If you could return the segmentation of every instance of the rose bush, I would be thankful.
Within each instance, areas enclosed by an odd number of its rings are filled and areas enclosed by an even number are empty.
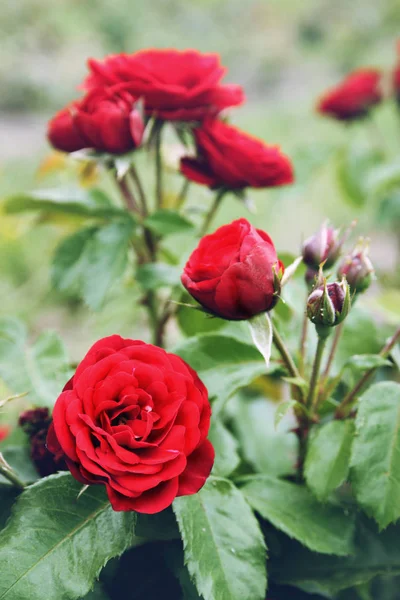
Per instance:
[[[53,424],[48,433],[48,448],[58,456],[62,450],[68,467],[76,479],[85,484],[104,484],[114,510],[132,510],[145,513],[156,513],[168,507],[177,496],[194,494],[203,486],[212,468],[214,457],[213,447],[207,439],[211,411],[206,388],[195,373],[182,359],[159,348],[142,342],[112,336],[98,341],[88,352],[55,404],[53,415]]]
[[[193,181],[214,188],[224,187],[229,189],[238,190],[248,187],[260,188],[278,186],[293,183],[293,168],[289,159],[280,150],[278,146],[269,146],[259,140],[220,120],[214,119],[207,119],[193,131],[197,148],[197,157],[184,157],[181,161],[181,171],[184,176]]]
[[[249,319],[259,313],[272,309],[278,300],[279,288],[279,279],[284,271],[284,266],[277,256],[273,242],[267,233],[253,227],[247,220],[242,218],[228,225],[222,226],[214,233],[203,237],[186,264],[181,279],[183,284],[188,291],[206,310],[224,319],[235,320]]]
[[[84,82],[85,89],[102,88],[116,85],[119,90],[126,90],[137,98],[143,98],[146,114],[164,120],[199,121],[209,114],[217,114],[223,109],[241,104],[244,100],[243,89],[238,85],[229,84],[221,85],[220,81],[227,71],[220,63],[219,55],[213,54],[203,54],[194,50],[179,51],[174,49],[150,49],[131,54],[120,54],[108,57],[101,61],[91,59],[87,62],[91,73]]]
[[[106,88],[93,90],[81,99],[74,102],[56,114],[49,123],[47,136],[54,148],[66,152],[72,152],[86,148],[94,149],[99,152],[107,152],[113,154],[122,154],[134,149],[140,145],[144,130],[144,125],[139,112],[135,109],[133,97],[128,93]]]

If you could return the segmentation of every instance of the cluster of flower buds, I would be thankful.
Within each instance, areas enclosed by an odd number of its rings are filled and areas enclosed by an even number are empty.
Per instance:
[[[349,312],[351,305],[350,287],[345,278],[340,282],[327,283],[326,279],[321,275],[316,286],[309,296],[307,304],[307,314],[312,323],[316,325],[318,335],[325,336],[329,335],[331,328],[340,324],[346,317]]]
[[[308,267],[306,272],[305,279],[310,290],[316,285],[320,267],[325,270],[333,266],[338,259],[341,253],[343,245],[348,234],[340,235],[340,230],[336,229],[327,222],[325,222],[316,233],[315,233],[304,241],[302,248],[303,261]]]
[[[370,286],[374,272],[374,268],[368,256],[368,241],[361,239],[359,243],[355,248],[351,254],[345,257],[340,264],[337,273],[339,278],[345,277],[353,294],[358,294],[363,292]]]

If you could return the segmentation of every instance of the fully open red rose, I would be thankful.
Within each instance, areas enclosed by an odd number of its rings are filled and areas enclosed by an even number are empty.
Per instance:
[[[224,319],[233,320],[249,319],[259,313],[270,310],[277,302],[277,281],[284,270],[283,264],[278,260],[274,245],[270,237],[265,232],[255,229],[246,219],[242,218],[222,227],[214,233],[202,238],[197,248],[190,257],[184,269],[181,280],[188,292],[210,312]]]
[[[194,158],[185,157],[181,161],[181,172],[189,179],[212,188],[225,187],[231,189],[242,189],[248,186],[258,188],[278,186],[293,183],[293,170],[290,160],[283,154],[277,146],[269,146],[257,139],[217,119],[209,119],[204,121],[202,125],[194,130],[198,156]]]
[[[240,104],[245,100],[242,88],[237,85],[221,85],[220,81],[226,72],[217,54],[203,54],[194,50],[179,51],[172,49],[149,49],[129,55],[121,54],[110,56],[102,61],[90,59],[88,63],[91,73],[83,84],[87,88],[110,86],[119,84],[120,89],[126,89],[136,97],[144,99],[146,114],[166,120],[197,121],[202,119],[208,114],[215,114],[228,107]]]
[[[143,137],[144,125],[139,113],[134,107],[134,99],[130,94],[117,92],[110,89],[92,90],[83,98],[74,102],[56,114],[48,124],[48,138],[50,142],[56,149],[67,152],[73,152],[85,148],[90,148],[102,152],[117,154],[125,153],[139,146]]]
[[[349,74],[339,85],[325,93],[317,105],[317,110],[322,114],[330,116],[339,120],[348,121],[363,117],[367,115],[371,107],[378,103],[382,100],[382,93],[380,89],[381,77],[381,73],[375,69],[360,69]]]
[[[192,369],[180,358],[152,345],[114,335],[100,340],[90,349],[56,402],[53,414],[53,426],[49,429],[48,446],[53,453],[63,451],[68,467],[75,478],[85,484],[104,484],[114,510],[132,510],[149,514],[158,512],[169,506],[176,496],[194,494],[203,486],[212,468],[214,457],[213,447],[206,438],[209,428],[211,411],[206,388]]]

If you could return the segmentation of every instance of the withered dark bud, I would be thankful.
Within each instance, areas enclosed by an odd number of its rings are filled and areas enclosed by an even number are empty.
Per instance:
[[[51,423],[51,418],[48,408],[40,407],[28,410],[22,413],[19,418],[19,424],[29,437],[30,443],[30,452],[31,458],[39,474],[44,477],[57,472],[58,471],[67,469],[64,458],[56,456],[49,452],[46,445],[47,432]]]
[[[370,286],[374,272],[374,268],[368,256],[368,244],[362,239],[350,255],[345,257],[339,266],[338,271],[338,277],[345,277],[350,287],[352,293],[362,293]]]

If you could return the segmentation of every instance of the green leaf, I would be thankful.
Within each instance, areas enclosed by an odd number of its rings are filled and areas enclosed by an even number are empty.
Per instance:
[[[351,479],[357,499],[360,504],[370,516],[374,516],[381,529],[400,518],[400,385],[393,382],[382,382],[372,386],[361,396],[356,422],[356,437],[354,441],[351,460]]]
[[[52,281],[55,288],[61,291],[68,290],[81,295],[89,307],[95,310],[101,307],[111,286],[120,279],[126,269],[129,245],[134,229],[133,221],[126,219],[111,223],[101,228],[86,228],[74,234],[62,242],[57,249],[54,257],[52,271]]]
[[[382,533],[378,533],[376,525],[371,521],[363,518],[358,520],[356,528],[354,552],[350,556],[344,557],[328,556],[311,552],[299,544],[283,536],[279,541],[281,545],[279,554],[270,556],[269,569],[271,578],[278,583],[296,586],[311,594],[321,594],[330,598],[334,596],[341,590],[368,582],[380,574],[395,575],[400,573],[400,551],[399,542],[400,530],[398,526],[390,526]],[[381,600],[381,596],[377,595],[375,600]]]
[[[215,460],[213,468],[213,475],[224,477],[228,477],[238,466],[240,462],[240,458],[237,450],[238,444],[235,438],[220,420],[212,419],[209,434],[209,439],[213,445],[215,452]]]
[[[6,527],[0,534],[0,561],[3,567],[0,582],[0,598],[7,600],[41,600],[45,597],[60,600],[76,600],[89,592],[102,567],[111,558],[119,555],[127,549],[133,541],[136,516],[133,512],[114,512],[106,496],[104,486],[93,486],[77,499],[81,486],[69,473],[61,473],[41,480],[24,491],[18,499]]]
[[[180,268],[175,266],[164,263],[150,263],[139,267],[136,272],[136,279],[145,290],[155,290],[161,287],[174,287],[180,285],[180,278],[181,272]]]
[[[51,408],[70,376],[70,371],[66,351],[62,341],[54,331],[43,332],[31,346],[28,345],[28,336],[25,326],[16,319],[5,318],[0,320],[0,376],[11,390],[16,393],[29,392],[29,400],[33,403]]]
[[[100,197],[97,191],[89,192],[79,189],[67,190],[69,189],[50,189],[26,194],[20,194],[12,196],[6,199],[4,203],[4,209],[6,213],[12,214],[36,211],[58,214],[66,214],[92,218],[99,218],[103,219],[118,216],[126,216],[126,211],[113,206],[110,201],[105,202],[104,194]]]
[[[213,407],[215,416],[224,407],[225,403],[235,391],[247,385],[266,371],[265,363],[259,352],[252,345],[244,343],[232,337],[213,334],[207,334],[188,339],[173,350],[196,370],[209,391],[210,397],[216,397]]]
[[[251,464],[257,472],[277,476],[294,474],[298,451],[298,437],[293,433],[283,429],[283,424],[278,432],[275,428],[274,421],[276,410],[276,404],[264,397],[249,398],[243,395],[236,398],[232,401],[233,409],[233,427],[240,441],[240,447],[246,461]]]
[[[352,542],[354,527],[354,521],[352,517],[346,515],[342,508],[319,504],[306,487],[264,475],[248,476],[242,479],[244,485],[241,489],[251,506],[264,518],[269,521],[277,528],[314,551],[326,554],[347,555],[351,553],[353,548]]]
[[[384,358],[378,354],[358,354],[360,355],[355,355],[349,358],[346,365],[356,370],[361,371],[367,370],[380,367],[387,366],[391,366],[392,364],[389,360]]]
[[[202,311],[193,309],[186,306],[179,305],[176,313],[178,324],[182,332],[188,337],[215,331],[220,329],[226,325],[226,321],[208,314]],[[191,296],[185,291],[179,300],[183,303],[189,304],[193,301]]]
[[[108,595],[101,584],[102,583],[96,582],[94,586],[94,589],[87,594],[84,598],[83,600],[111,600],[110,596]]]
[[[185,561],[190,574],[194,579],[198,590],[206,600],[264,600],[266,589],[266,556],[264,540],[255,517],[239,491],[228,481],[211,477],[201,491],[195,495],[177,498],[172,505],[178,522],[184,545]]]
[[[330,422],[315,429],[315,434],[311,437],[307,452],[305,464],[305,477],[308,486],[315,495],[321,501],[325,501],[334,490],[338,487],[346,480],[349,470],[351,448],[354,435],[354,425],[353,421],[342,421],[336,420]]]
[[[307,411],[304,405],[295,400],[290,400],[279,403],[275,411],[274,424],[275,429],[277,429],[279,424],[291,409],[297,408],[303,411]]]
[[[268,368],[271,356],[273,335],[271,318],[269,314],[266,312],[258,315],[248,320],[248,324],[250,328],[251,336],[254,344],[264,358],[267,368]]]
[[[157,211],[145,219],[144,225],[160,236],[165,236],[174,234],[185,233],[194,229],[194,225],[188,220],[175,211],[166,209],[162,209]]]

